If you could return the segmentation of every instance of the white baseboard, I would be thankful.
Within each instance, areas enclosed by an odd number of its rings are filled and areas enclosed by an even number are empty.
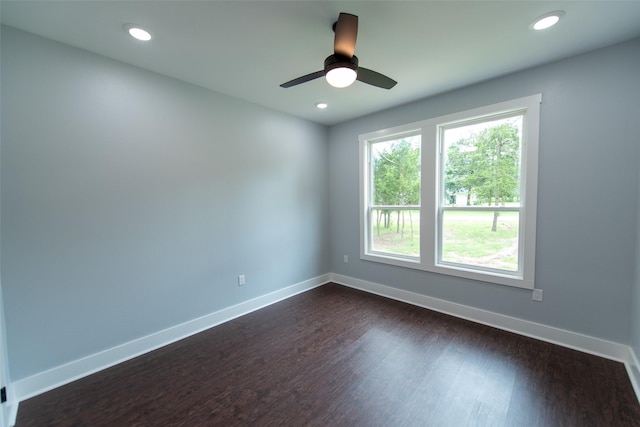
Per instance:
[[[12,385],[16,402],[22,401],[107,368],[167,345],[228,321],[327,283],[330,279],[330,274],[325,274],[221,310],[103,351],[71,362],[14,382]]]
[[[625,366],[632,385],[640,403],[640,365],[637,358],[635,353],[630,346],[629,353],[629,359],[632,361],[628,363],[625,361]]]
[[[5,425],[9,427],[13,427],[16,423],[19,403],[17,400],[16,400],[9,402],[9,403],[6,410],[5,417]]]
[[[332,282],[410,304],[497,328],[503,330],[526,336],[624,363],[626,367],[637,395],[640,401],[640,375],[632,376],[632,370],[639,374],[637,361],[633,352],[629,346],[533,322],[512,317],[456,303],[355,278],[332,273],[331,278]]]
[[[16,423],[18,410],[20,401],[17,398],[15,394],[14,383],[10,383],[6,385],[7,389],[7,394],[8,400],[6,404],[4,415],[5,417],[3,426],[13,427]]]

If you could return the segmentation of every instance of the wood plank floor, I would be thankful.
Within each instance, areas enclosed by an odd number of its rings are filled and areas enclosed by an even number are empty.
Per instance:
[[[622,364],[336,285],[330,284],[299,295],[21,403],[17,421],[18,427],[35,426],[415,426],[640,426],[640,407]]]

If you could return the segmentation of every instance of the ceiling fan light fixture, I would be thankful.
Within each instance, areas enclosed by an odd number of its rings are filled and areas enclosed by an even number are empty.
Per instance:
[[[349,86],[354,83],[357,77],[357,73],[354,69],[346,67],[339,67],[331,69],[327,72],[325,77],[328,83],[332,86],[338,88],[344,88]]]
[[[558,23],[560,19],[565,15],[564,11],[553,11],[555,12],[550,12],[541,16],[537,18],[531,23],[530,28],[537,31],[546,29],[551,27]]]
[[[325,58],[325,78],[330,85],[337,88],[344,88],[349,86],[354,83],[357,78],[358,59],[355,55],[350,58],[342,55],[335,54]]]

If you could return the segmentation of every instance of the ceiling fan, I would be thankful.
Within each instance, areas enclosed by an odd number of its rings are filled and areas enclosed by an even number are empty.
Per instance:
[[[326,58],[324,62],[324,69],[297,78],[279,85],[284,88],[292,87],[324,76],[329,84],[335,87],[341,88],[349,86],[356,80],[381,88],[390,89],[396,85],[396,81],[384,75],[372,70],[358,66],[358,58],[354,55],[358,26],[358,16],[346,13],[340,13],[338,21],[333,24],[334,36],[334,53]]]

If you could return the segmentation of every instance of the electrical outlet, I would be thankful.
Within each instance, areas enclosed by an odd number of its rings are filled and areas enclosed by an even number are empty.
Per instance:
[[[344,263],[348,263],[348,255],[344,255]]]
[[[532,293],[532,299],[535,301],[541,302],[543,299],[543,290],[541,289],[534,289]]]
[[[245,275],[239,275],[238,278],[238,286],[244,286],[246,282],[245,279]]]

